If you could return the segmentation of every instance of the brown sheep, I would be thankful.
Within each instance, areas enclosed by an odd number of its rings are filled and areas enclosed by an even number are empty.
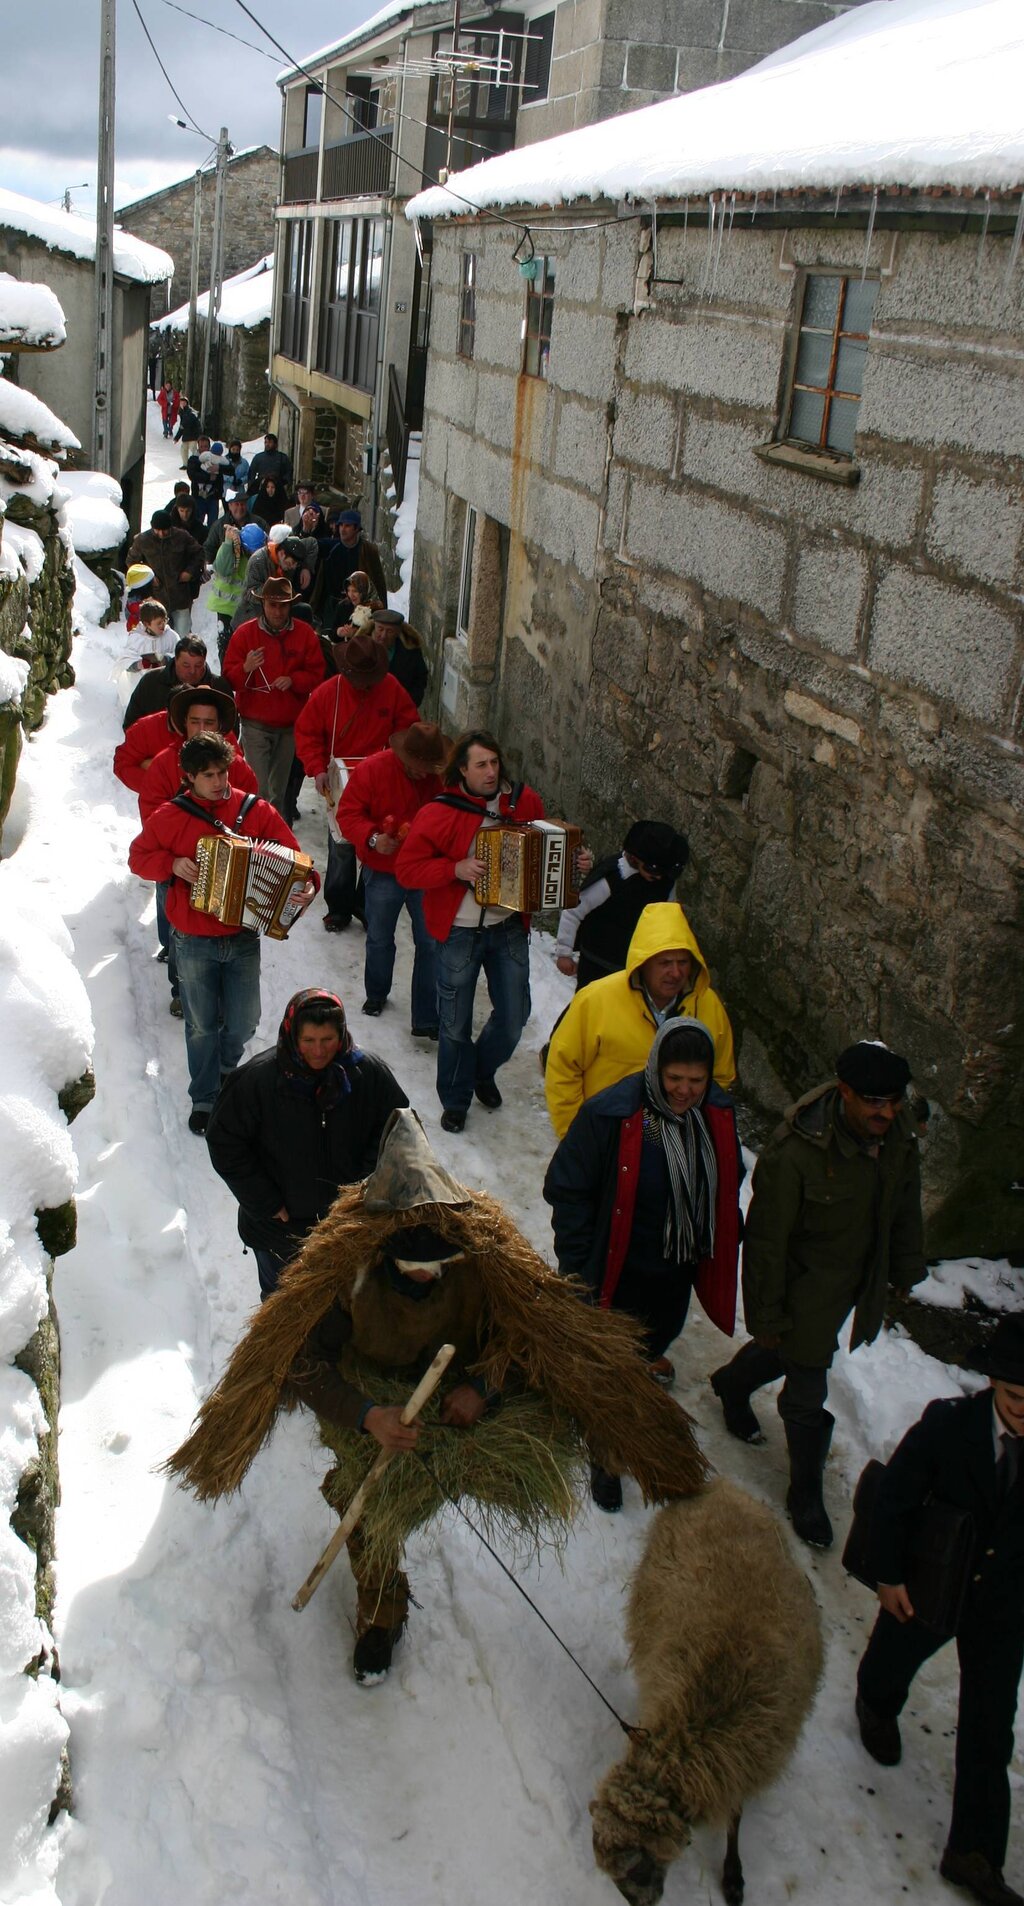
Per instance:
[[[653,1906],[661,1899],[667,1866],[688,1844],[693,1826],[706,1823],[728,1829],[722,1891],[732,1906],[743,1899],[743,1876],[738,1849],[739,1816],[747,1799],[776,1780],[788,1762],[815,1694],[822,1667],[821,1623],[811,1587],[791,1555],[774,1514],[729,1481],[717,1479],[695,1495],[675,1501],[658,1512],[632,1582],[626,1630],[639,1689],[640,1724],[623,1761],[608,1772],[592,1804],[594,1857],[632,1906]]]

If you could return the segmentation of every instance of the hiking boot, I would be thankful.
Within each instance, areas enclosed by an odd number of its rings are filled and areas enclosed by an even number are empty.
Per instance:
[[[376,1685],[386,1677],[391,1667],[394,1648],[401,1638],[404,1623],[394,1628],[372,1625],[366,1628],[356,1641],[353,1656],[353,1668],[356,1681],[363,1685]]]
[[[597,1465],[591,1465],[591,1496],[595,1504],[606,1513],[614,1513],[621,1510],[623,1502],[622,1486],[620,1477],[612,1474]]]
[[[385,1000],[369,998],[364,999],[361,1010],[364,1015],[372,1017],[380,1017],[384,1010]]]
[[[351,922],[349,917],[327,914],[323,918],[322,923],[324,930],[330,933],[340,933],[346,931]]]
[[[160,947],[155,957],[157,963],[167,964],[169,955],[167,947]]]
[[[866,1751],[882,1766],[895,1766],[901,1761],[902,1745],[898,1722],[895,1718],[878,1715],[858,1694],[855,1703],[855,1712],[862,1743]]]
[[[795,1533],[810,1546],[826,1550],[833,1545],[833,1530],[823,1502],[822,1479],[835,1419],[823,1410],[819,1424],[784,1423],[790,1459],[790,1485],[785,1503]]]
[[[411,1026],[411,1035],[415,1038],[425,1038],[436,1042],[439,1038],[439,1029],[438,1025],[426,1026],[415,1026]]]
[[[207,1109],[193,1108],[188,1121],[188,1130],[195,1135],[205,1135],[209,1123],[210,1113]]]
[[[184,1010],[183,1005],[178,995],[173,995],[169,1004],[169,1015],[180,1020],[184,1018]]]
[[[442,1130],[451,1133],[458,1133],[463,1131],[466,1121],[466,1111],[458,1108],[451,1108],[443,1111],[440,1122]]]
[[[489,1079],[478,1079],[475,1084],[474,1091],[476,1099],[487,1109],[492,1111],[501,1107],[503,1102],[501,1094],[493,1077]]]
[[[988,1906],[1024,1906],[1022,1895],[1005,1882],[1001,1870],[993,1866],[985,1856],[978,1852],[962,1853],[947,1847],[943,1853],[939,1868],[942,1877],[968,1892]]]

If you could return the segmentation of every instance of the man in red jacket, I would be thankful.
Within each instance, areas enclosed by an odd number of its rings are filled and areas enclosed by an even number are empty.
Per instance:
[[[339,647],[338,674],[320,685],[311,695],[296,724],[296,749],[308,775],[313,775],[318,794],[328,793],[331,759],[341,759],[350,771],[359,761],[383,748],[392,734],[415,724],[418,718],[415,704],[390,672],[386,647],[368,635],[355,635]],[[330,829],[324,889],[326,913],[322,924],[329,933],[346,930],[356,910],[356,849]]]
[[[244,752],[256,775],[261,795],[282,813],[295,749],[295,722],[312,691],[323,681],[325,665],[317,636],[309,622],[292,618],[291,605],[296,599],[288,579],[271,578],[262,586],[260,615],[240,624],[232,635],[224,657],[223,670],[234,691],[241,721]]]
[[[443,789],[440,777],[447,751],[441,729],[433,723],[416,723],[392,735],[389,747],[357,764],[350,775],[337,810],[338,827],[363,864],[365,889],[366,941],[363,1013],[378,1017],[391,991],[395,957],[395,930],[403,905],[409,910],[415,949],[411,991],[412,1036],[437,1038],[436,943],[425,926],[421,893],[403,888],[394,875],[394,858],[418,811]]]
[[[494,1076],[515,1050],[531,1010],[529,978],[529,919],[507,908],[480,906],[472,890],[485,865],[471,852],[477,830],[513,813],[520,822],[544,818],[541,797],[526,784],[513,789],[505,773],[498,742],[489,732],[478,730],[462,734],[453,745],[444,774],[445,792],[420,810],[396,859],[395,872],[402,886],[422,891],[425,924],[438,945],[437,970],[439,1025],[437,1091],[443,1107],[441,1125],[448,1132],[462,1131],[473,1095],[491,1111],[503,1103]],[[481,967],[485,974],[492,1011],[477,1041],[473,1040],[473,1005]]]
[[[234,750],[224,736],[204,734],[184,743],[179,761],[189,794],[164,804],[151,815],[129,849],[129,867],[143,879],[169,882],[166,904],[183,1003],[192,1106],[188,1130],[202,1136],[223,1077],[234,1069],[258,1024],[261,1010],[259,934],[242,927],[230,927],[191,906],[191,889],[199,874],[195,856],[198,840],[222,827],[255,840],[272,840],[296,850],[299,843],[271,804],[231,788],[228,777]]]

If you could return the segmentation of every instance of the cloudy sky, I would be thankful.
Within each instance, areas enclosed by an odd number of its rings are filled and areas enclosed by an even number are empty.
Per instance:
[[[57,201],[69,186],[75,207],[91,214],[95,207],[100,7],[97,0],[38,0],[27,5],[1,0],[4,30],[3,129],[8,141],[0,146],[0,185],[46,201]],[[280,94],[274,80],[285,62],[234,0],[138,0],[138,7],[173,84],[196,123],[215,140],[224,123],[236,148],[279,141]],[[124,204],[192,173],[209,150],[200,138],[169,123],[168,113],[183,117],[147,43],[131,0],[117,0],[116,205]],[[252,12],[298,61],[344,34],[378,10],[382,0],[303,0],[301,5],[282,5],[280,0],[246,0]],[[214,26],[251,43],[245,47]]]

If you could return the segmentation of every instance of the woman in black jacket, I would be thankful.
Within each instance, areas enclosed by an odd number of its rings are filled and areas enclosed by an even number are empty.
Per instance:
[[[340,997],[316,988],[297,992],[286,1007],[276,1048],[256,1056],[227,1077],[212,1112],[206,1134],[212,1163],[239,1203],[238,1234],[256,1257],[262,1298],[274,1291],[282,1268],[298,1253],[307,1233],[329,1210],[341,1186],[362,1180],[373,1169],[384,1127],[392,1111],[409,1103],[388,1065],[353,1046]]]

